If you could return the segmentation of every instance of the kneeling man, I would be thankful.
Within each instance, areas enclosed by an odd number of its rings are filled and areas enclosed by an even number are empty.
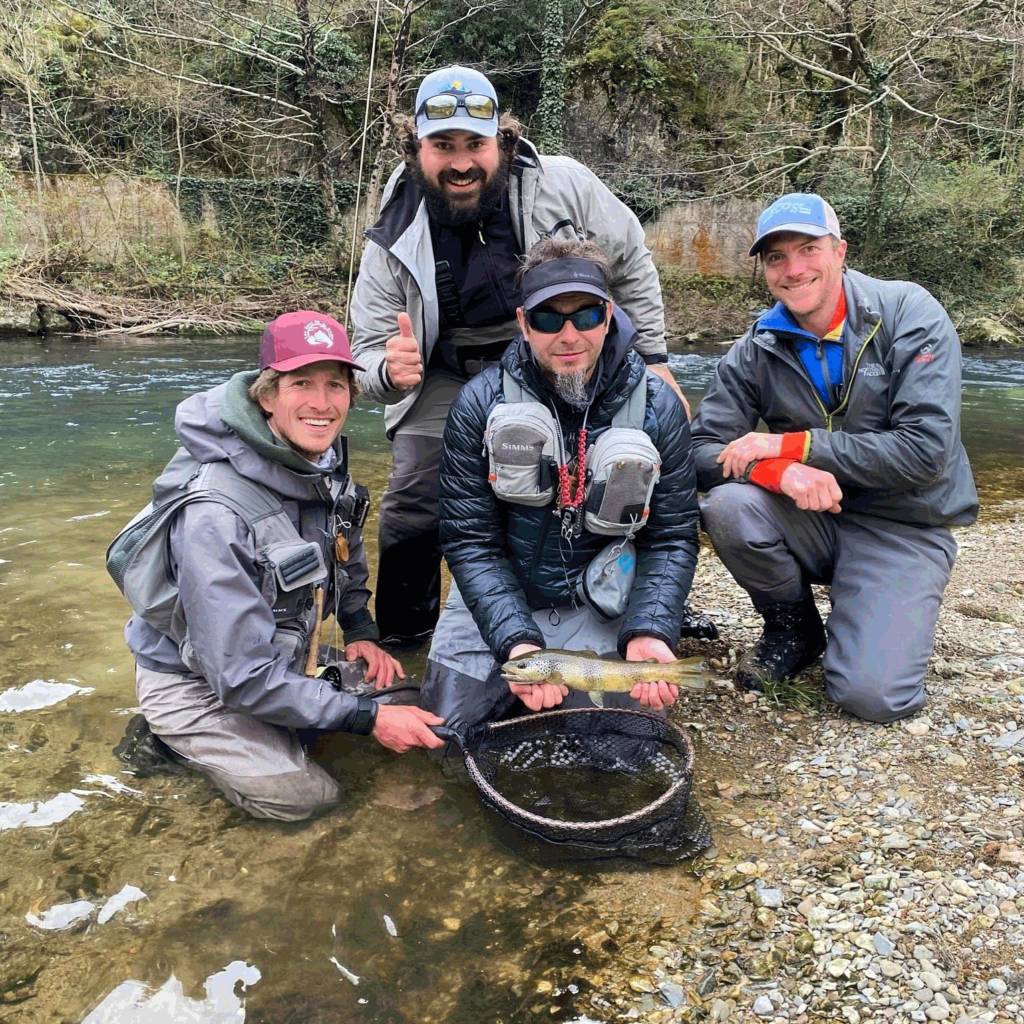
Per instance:
[[[610,299],[608,261],[594,244],[543,239],[528,252],[521,275],[522,306],[516,311],[522,335],[507,348],[499,365],[486,369],[464,387],[454,402],[445,427],[440,482],[440,535],[453,583],[433,638],[423,689],[423,705],[457,728],[499,718],[523,705],[534,711],[588,698],[557,684],[502,683],[499,666],[508,659],[547,647],[602,653],[617,651],[625,660],[670,663],[698,555],[696,492],[687,413],[669,386],[650,372],[633,349],[634,329]],[[677,697],[677,687],[658,682],[640,684],[618,701],[660,710]],[[613,594],[594,593],[607,582]]]
[[[878,280],[844,267],[846,247],[834,209],[817,194],[788,194],[762,213],[750,256],[760,255],[769,292],[778,300],[723,357],[693,424],[698,481],[707,495],[701,506],[702,521],[719,555],[765,620],[764,635],[738,666],[737,683],[751,690],[801,671],[823,653],[828,696],[847,711],[869,721],[888,722],[916,713],[926,702],[923,681],[943,592],[954,564],[957,546],[948,527],[972,523],[979,507],[971,471],[960,437],[961,347],[952,322],[936,299],[915,283]],[[824,627],[809,588],[812,583],[830,584],[831,612]],[[770,432],[753,432],[762,419]]]

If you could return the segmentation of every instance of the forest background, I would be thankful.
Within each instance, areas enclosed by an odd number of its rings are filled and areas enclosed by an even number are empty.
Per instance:
[[[408,112],[421,74],[450,62],[484,69],[541,153],[568,153],[593,168],[648,226],[675,333],[691,338],[736,330],[767,297],[745,252],[759,207],[786,191],[820,191],[837,207],[854,265],[874,275],[919,280],[948,306],[966,339],[1019,343],[1024,330],[1024,10],[1013,0],[577,0],[172,0],[0,0],[0,297],[33,310],[38,328],[239,330],[290,308],[313,306],[343,316],[364,230],[397,157],[391,116]],[[102,245],[85,224],[89,209],[106,224]]]

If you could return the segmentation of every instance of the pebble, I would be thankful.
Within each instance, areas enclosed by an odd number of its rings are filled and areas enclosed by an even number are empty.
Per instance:
[[[801,711],[801,717],[765,698],[745,706],[731,691],[708,703],[704,782],[707,814],[720,845],[717,857],[703,861],[693,889],[694,925],[681,918],[649,933],[632,953],[622,930],[617,938],[630,977],[636,972],[653,975],[654,1007],[624,981],[605,1005],[593,1004],[590,1015],[604,1021],[636,1020],[656,1024],[755,1020],[783,1024],[904,1024],[943,1021],[958,1024],[1024,1024],[1017,980],[1024,972],[1024,632],[1004,636],[996,623],[963,617],[947,601],[940,614],[935,653],[928,670],[928,713],[887,727],[860,721],[826,706]],[[992,595],[994,582],[1007,581],[999,605],[1024,624],[1024,505],[1015,518],[957,531],[960,554],[949,594],[965,587]],[[725,594],[734,585],[712,556],[698,567],[698,594],[710,580],[707,607],[748,608]],[[741,655],[761,627],[742,609],[726,640]],[[715,770],[741,780],[745,797],[727,800],[714,790]],[[653,943],[668,953],[650,960]],[[807,675],[818,683],[819,667]]]

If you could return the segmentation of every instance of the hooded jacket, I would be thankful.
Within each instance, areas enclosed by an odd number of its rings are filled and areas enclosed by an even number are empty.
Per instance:
[[[440,535],[447,563],[483,637],[500,663],[517,643],[545,644],[530,611],[574,605],[576,580],[592,559],[609,543],[609,538],[586,531],[570,544],[562,539],[555,505],[532,507],[500,501],[489,485],[484,433],[490,411],[504,400],[501,369],[554,410],[562,429],[564,451],[574,451],[584,412],[559,398],[542,373],[522,335],[507,348],[500,365],[486,369],[464,387],[453,404],[445,427],[440,482]],[[634,332],[627,318],[617,309],[588,391],[593,396],[587,417],[588,444],[611,425],[611,420],[646,374],[647,396],[643,428],[661,454],[661,476],[652,496],[647,524],[635,534],[637,573],[617,639],[620,656],[634,636],[654,636],[674,647],[696,565],[698,510],[688,421],[682,404],[664,381],[647,371],[641,358],[631,350]]]
[[[186,504],[175,514],[170,530],[170,562],[178,590],[176,617],[185,621],[186,635],[177,643],[134,614],[125,627],[125,638],[139,665],[155,671],[203,676],[224,704],[276,725],[345,731],[357,713],[357,698],[295,671],[296,648],[283,646],[273,608],[266,598],[265,561],[243,519],[226,505],[213,499]],[[379,637],[366,605],[370,595],[364,548],[360,531],[349,533],[349,558],[342,566],[333,560],[332,506],[347,477],[345,438],[339,437],[334,444],[335,468],[326,471],[317,467],[272,433],[259,407],[248,398],[248,388],[259,374],[243,371],[211,390],[188,398],[177,407],[174,426],[183,446],[153,485],[153,504],[159,506],[179,494],[184,460],[196,466],[226,460],[237,473],[267,489],[277,498],[300,537],[321,547],[328,570],[324,615],[334,613],[348,643]],[[300,655],[308,648],[308,631],[299,639]]]
[[[612,294],[637,327],[637,349],[647,362],[665,362],[664,313],[659,280],[638,219],[588,168],[566,156],[540,156],[530,143],[521,139],[511,165],[508,188],[512,221],[521,252],[526,252],[543,235],[568,239],[584,238],[597,242],[612,264]],[[379,219],[366,233],[369,242],[364,251],[352,299],[353,355],[367,369],[358,375],[363,392],[386,405],[385,424],[389,439],[415,403],[423,384],[405,391],[392,388],[386,373],[385,347],[387,339],[397,333],[396,314],[404,309],[410,316],[425,366],[429,361],[440,332],[441,312],[437,297],[434,256],[427,208],[404,163],[394,170],[386,186]]]
[[[962,346],[946,311],[930,293],[916,283],[875,279],[848,269],[842,276],[848,314],[843,343],[843,383],[835,410],[828,412],[795,350],[787,319],[772,311],[763,314],[720,360],[713,383],[693,419],[693,442],[698,481],[702,491],[726,482],[715,459],[727,443],[756,428],[762,418],[772,433],[810,431],[810,444],[805,464],[832,473],[843,490],[842,509],[924,526],[965,525],[975,520],[979,504],[970,466],[960,435]]]

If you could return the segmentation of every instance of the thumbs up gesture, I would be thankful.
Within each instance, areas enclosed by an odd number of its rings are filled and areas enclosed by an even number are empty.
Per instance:
[[[385,349],[387,373],[394,387],[399,390],[408,390],[419,384],[423,376],[423,365],[418,342],[413,334],[411,320],[408,314],[404,311],[397,314],[398,333],[387,340]]]

